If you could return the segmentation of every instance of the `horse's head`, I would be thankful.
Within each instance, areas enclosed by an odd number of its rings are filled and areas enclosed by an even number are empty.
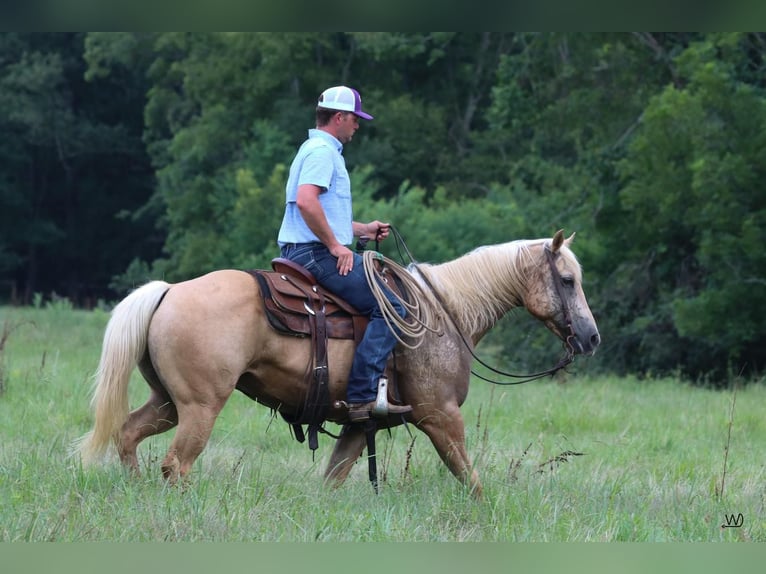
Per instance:
[[[582,288],[582,277],[580,265],[569,247],[574,237],[574,233],[568,238],[564,239],[563,230],[559,230],[550,241],[540,245],[539,249],[531,249],[535,264],[528,276],[527,291],[524,299],[527,310],[546,325],[553,332],[564,341],[571,352],[575,354],[593,354],[600,343],[600,335]]]

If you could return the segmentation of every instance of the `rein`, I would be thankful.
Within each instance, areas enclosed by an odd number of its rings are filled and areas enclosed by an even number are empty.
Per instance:
[[[392,225],[391,230],[396,238],[397,248],[401,245],[409,257],[413,266],[438,301],[443,311],[451,321],[465,346],[473,358],[486,369],[498,375],[523,380],[513,381],[499,381],[486,377],[472,368],[470,373],[482,380],[493,384],[506,386],[527,383],[548,376],[552,376],[557,372],[563,369],[573,361],[575,356],[573,347],[570,341],[574,336],[569,308],[561,290],[562,279],[555,264],[555,256],[548,245],[545,246],[546,259],[549,264],[556,292],[561,302],[565,319],[569,333],[566,337],[565,342],[566,356],[559,360],[555,366],[549,369],[535,373],[520,375],[495,368],[489,365],[476,355],[471,345],[467,340],[455,320],[450,313],[443,299],[425,274],[421,272],[399,232]]]

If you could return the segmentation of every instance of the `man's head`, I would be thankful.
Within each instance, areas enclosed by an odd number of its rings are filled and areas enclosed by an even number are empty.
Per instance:
[[[326,89],[320,96],[317,105],[317,109],[326,109],[338,111],[350,112],[363,119],[372,120],[373,116],[363,111],[359,92],[352,88],[344,86],[337,86]]]
[[[329,132],[344,144],[351,140],[356,130],[359,126],[359,117],[370,121],[374,117],[363,111],[359,93],[354,89],[344,86],[336,86],[327,89],[320,95],[316,110],[316,123],[317,127]]]

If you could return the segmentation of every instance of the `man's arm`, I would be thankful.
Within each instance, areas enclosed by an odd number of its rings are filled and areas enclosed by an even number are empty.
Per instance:
[[[354,221],[352,224],[354,236],[356,237],[367,236],[368,238],[380,241],[388,237],[390,229],[390,224],[375,220],[368,223],[362,223]]]
[[[353,252],[338,241],[328,222],[319,198],[322,189],[318,186],[311,184],[303,184],[298,187],[296,203],[306,224],[311,230],[328,249],[332,255],[338,259],[337,267],[340,274],[344,276],[353,269]]]

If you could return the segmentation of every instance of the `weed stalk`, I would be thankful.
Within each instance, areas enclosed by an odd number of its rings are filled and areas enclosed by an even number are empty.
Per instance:
[[[735,385],[733,389],[728,425],[727,438],[724,450],[724,456],[722,474],[720,486],[717,490],[716,494],[719,501],[723,498],[724,493],[728,462],[728,457],[731,441],[731,436],[733,424],[735,408],[736,403],[737,385]]]

